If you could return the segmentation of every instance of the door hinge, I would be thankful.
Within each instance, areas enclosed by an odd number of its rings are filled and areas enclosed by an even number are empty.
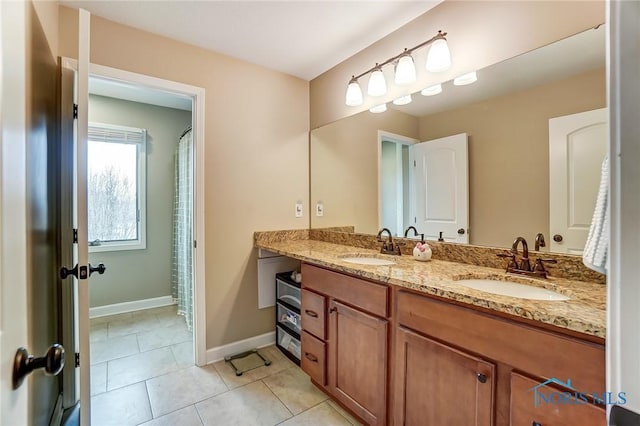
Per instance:
[[[73,228],[73,243],[76,244],[78,243],[78,229]]]
[[[414,217],[414,223],[417,223],[417,219],[418,218]]]
[[[197,240],[194,240],[193,243],[193,247],[196,248],[197,248]]]
[[[76,119],[78,118],[78,104],[73,104],[73,118]]]
[[[75,366],[76,368],[80,366],[80,353],[75,353]]]
[[[414,161],[413,164],[414,162],[414,167],[417,167],[417,164],[415,159]]]

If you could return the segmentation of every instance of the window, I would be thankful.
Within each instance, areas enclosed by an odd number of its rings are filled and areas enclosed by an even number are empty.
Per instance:
[[[146,130],[120,126],[90,123],[88,137],[88,235],[90,252],[142,249],[146,248],[146,200],[145,196],[146,180]]]

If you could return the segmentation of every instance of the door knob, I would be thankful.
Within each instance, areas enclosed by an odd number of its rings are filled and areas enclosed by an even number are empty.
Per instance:
[[[559,234],[555,234],[553,237],[553,240],[558,243],[563,241],[563,236]]]
[[[101,263],[97,266],[95,267],[90,264],[89,267],[89,276],[91,276],[94,272],[98,272],[98,274],[103,275],[106,270],[106,266],[102,263]]]
[[[14,358],[13,379],[13,390],[18,389],[24,381],[24,378],[36,369],[44,368],[45,374],[50,375],[56,375],[60,373],[64,366],[65,352],[63,346],[59,344],[53,344],[49,348],[44,356],[36,358],[32,355],[23,347],[18,349]]]
[[[68,276],[72,275],[76,277],[77,279],[78,275],[78,265],[76,265],[71,269],[66,268],[68,267],[62,267],[60,270],[60,278],[65,280]]]
[[[87,279],[87,270],[86,266],[81,266],[80,268],[76,264],[73,269],[69,269],[63,266],[60,270],[60,275],[61,279],[65,279],[71,275],[75,276],[76,278],[83,279]],[[94,272],[98,272],[101,276],[106,271],[106,267],[102,262],[95,267],[89,264],[89,275],[90,277]]]

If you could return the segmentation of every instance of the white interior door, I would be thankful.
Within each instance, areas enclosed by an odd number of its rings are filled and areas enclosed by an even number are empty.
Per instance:
[[[18,347],[29,347],[28,335],[27,288],[26,205],[26,60],[27,21],[25,4],[21,2],[2,2],[0,4],[0,50],[2,54],[0,65],[0,200],[0,419],[1,425],[26,424],[29,418],[28,410],[31,381],[27,380],[16,390],[12,390],[12,375],[14,356]]]
[[[88,103],[90,28],[90,13],[80,8],[79,13],[79,32],[77,72],[77,99],[78,111],[76,123],[77,135],[76,139],[75,196],[74,204],[75,208],[75,226],[77,230],[76,259],[78,267],[77,294],[77,315],[78,345],[80,357],[79,373],[80,419],[81,425],[90,425],[91,421],[90,396],[90,356],[89,335],[90,331],[89,312],[89,268],[88,245],[87,212],[87,176],[88,158],[87,154],[88,132]]]
[[[410,162],[413,166],[411,197],[412,201],[413,221],[419,232],[425,234],[425,238],[431,240],[438,240],[441,232],[444,240],[449,242],[468,243],[468,164],[467,135],[465,133],[415,144],[409,148]]]
[[[607,108],[549,119],[550,213],[550,251],[582,254],[591,222],[600,181],[600,170],[608,145]]]

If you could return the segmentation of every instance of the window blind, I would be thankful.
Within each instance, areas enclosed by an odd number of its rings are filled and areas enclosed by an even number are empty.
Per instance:
[[[89,123],[88,130],[88,140],[92,141],[117,143],[136,144],[141,144],[145,142],[146,138],[146,130],[142,129],[120,126],[100,124],[98,123]]]

